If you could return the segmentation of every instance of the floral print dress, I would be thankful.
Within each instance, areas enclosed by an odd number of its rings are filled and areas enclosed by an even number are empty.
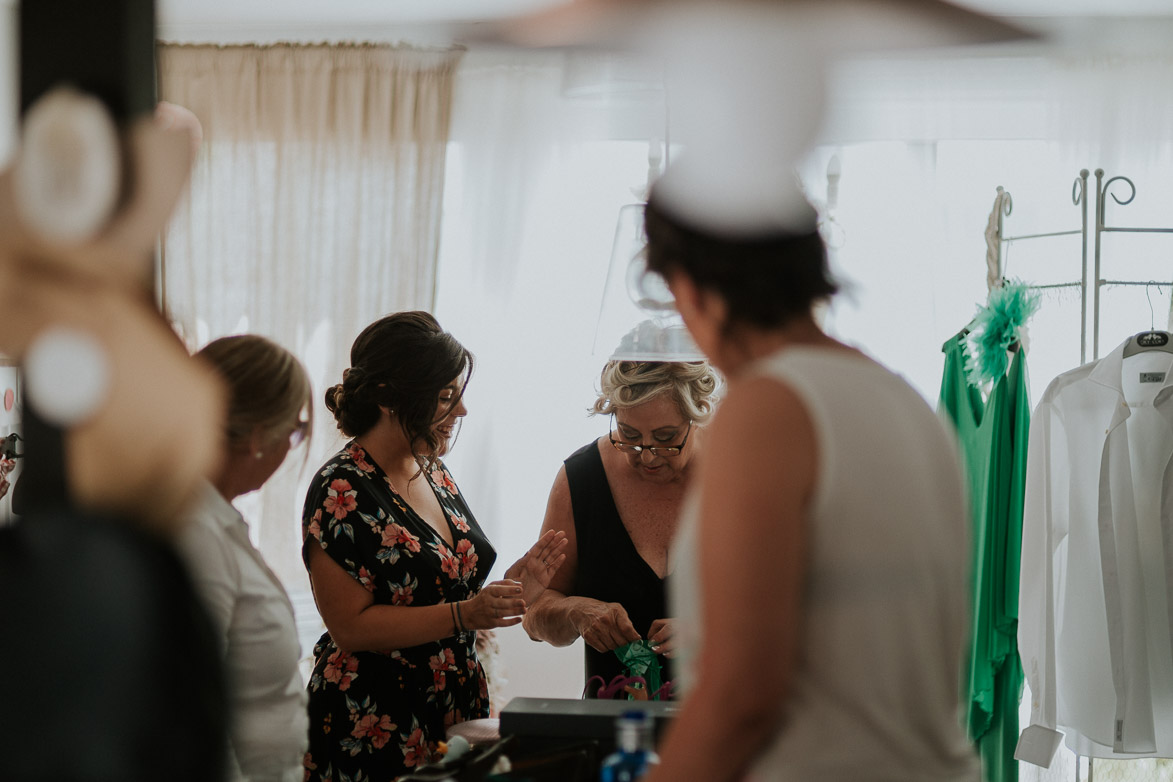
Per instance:
[[[305,761],[306,779],[334,782],[387,782],[437,758],[437,742],[445,740],[446,728],[457,722],[489,716],[488,684],[475,650],[476,633],[471,631],[409,648],[347,653],[338,648],[327,631],[314,647],[315,662],[309,685],[310,742]],[[318,545],[353,578],[373,594],[375,604],[422,606],[468,599],[477,593],[497,557],[442,463],[426,476],[447,518],[454,542],[451,547],[399,496],[383,472],[354,441],[324,465],[309,487],[303,515],[303,556],[308,566],[309,546]]]

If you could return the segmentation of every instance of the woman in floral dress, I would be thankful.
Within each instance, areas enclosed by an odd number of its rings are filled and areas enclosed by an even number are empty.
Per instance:
[[[355,341],[343,382],[326,391],[326,403],[344,434],[355,438],[319,470],[308,491],[303,518],[303,556],[327,631],[314,648],[315,663],[309,687],[310,748],[305,760],[308,780],[387,782],[437,758],[437,746],[453,723],[488,716],[488,684],[475,650],[476,630],[515,625],[564,559],[565,534],[548,532],[496,582],[483,583],[497,556],[441,459],[466,408],[461,398],[473,365],[473,357],[426,312],[393,313],[367,327]]]

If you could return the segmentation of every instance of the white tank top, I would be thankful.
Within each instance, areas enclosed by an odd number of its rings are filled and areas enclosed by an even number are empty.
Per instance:
[[[852,352],[792,346],[756,364],[751,373],[775,378],[797,392],[813,423],[820,457],[809,518],[809,569],[803,599],[804,630],[799,664],[783,724],[755,765],[753,779],[788,781],[969,781],[980,779],[979,765],[961,726],[961,678],[963,647],[968,631],[969,522],[955,442],[941,420],[906,382],[875,362]],[[699,498],[693,495],[686,504],[673,558],[670,597],[682,645],[678,674],[687,694],[701,637],[699,565],[695,546]],[[770,622],[768,595],[762,595],[762,622]]]

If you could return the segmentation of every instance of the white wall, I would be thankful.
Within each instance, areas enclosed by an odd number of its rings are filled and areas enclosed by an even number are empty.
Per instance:
[[[18,74],[17,21],[15,0],[0,0],[0,162],[6,161],[11,153],[14,145],[18,104]]]

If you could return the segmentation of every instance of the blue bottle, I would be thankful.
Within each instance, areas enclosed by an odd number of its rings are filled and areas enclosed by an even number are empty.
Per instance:
[[[644,776],[652,766],[659,763],[659,759],[653,748],[652,729],[652,719],[642,711],[627,711],[616,720],[616,750],[603,761],[600,774],[600,782],[632,782]]]

